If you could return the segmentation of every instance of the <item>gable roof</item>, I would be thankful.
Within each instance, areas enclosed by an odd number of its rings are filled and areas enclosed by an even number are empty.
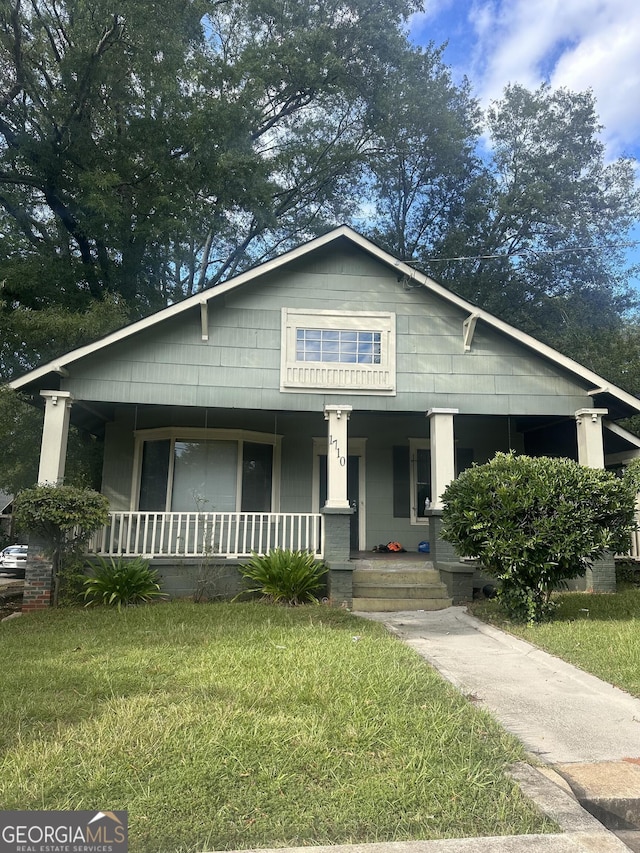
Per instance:
[[[588,395],[599,399],[601,405],[614,408],[613,417],[625,417],[640,411],[640,399],[610,383],[602,377],[554,349],[519,330],[454,293],[404,262],[399,260],[348,226],[343,225],[325,234],[214,287],[200,292],[129,325],[121,328],[92,343],[72,350],[8,383],[15,390],[23,390],[50,374],[66,375],[66,368],[73,363],[182,313],[201,306],[222,295],[260,278],[337,241],[345,240],[394,270],[397,274],[410,280],[414,286],[421,286],[467,313],[469,321],[474,325],[479,320],[589,384]]]

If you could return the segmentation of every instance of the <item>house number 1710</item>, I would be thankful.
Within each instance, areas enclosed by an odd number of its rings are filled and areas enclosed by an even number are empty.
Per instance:
[[[344,455],[342,455],[339,447],[337,438],[333,438],[331,434],[329,436],[329,442],[335,449],[338,460],[341,467],[344,467],[346,464],[346,459]]]

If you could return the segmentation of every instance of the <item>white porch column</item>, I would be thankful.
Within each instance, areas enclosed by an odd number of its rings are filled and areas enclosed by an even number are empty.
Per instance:
[[[347,405],[331,405],[327,404],[324,408],[324,418],[328,421],[327,470],[327,499],[324,507],[333,508],[350,508],[347,494],[348,422],[353,407]]]
[[[584,408],[575,411],[578,447],[578,463],[587,467],[604,469],[604,453],[602,417],[608,413],[607,409]]]
[[[44,390],[39,393],[45,400],[44,420],[38,478],[39,483],[57,484],[62,482],[64,478],[68,435],[72,397],[71,393],[67,391],[56,391]]]
[[[427,411],[430,424],[431,487],[432,492],[431,501],[431,509],[442,509],[441,496],[448,484],[455,479],[454,415],[459,413],[458,409],[433,408]]]

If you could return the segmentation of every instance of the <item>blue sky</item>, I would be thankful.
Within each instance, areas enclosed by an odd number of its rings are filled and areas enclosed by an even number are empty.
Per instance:
[[[458,80],[466,74],[483,107],[500,96],[506,83],[517,82],[535,90],[542,81],[580,91],[591,88],[595,94],[608,160],[628,155],[640,161],[640,5],[637,0],[424,0],[425,11],[412,16],[411,35],[417,44],[449,42],[443,57]],[[630,251],[630,258],[640,263],[639,246]],[[632,238],[640,242],[640,223]],[[640,163],[636,172],[640,183]],[[640,289],[640,276],[635,285]]]

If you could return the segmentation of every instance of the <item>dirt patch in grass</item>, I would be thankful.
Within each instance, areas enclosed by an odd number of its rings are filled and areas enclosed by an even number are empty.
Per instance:
[[[22,587],[17,595],[3,586],[0,589],[0,621],[8,616],[12,615],[17,612],[21,612],[22,604]]]

